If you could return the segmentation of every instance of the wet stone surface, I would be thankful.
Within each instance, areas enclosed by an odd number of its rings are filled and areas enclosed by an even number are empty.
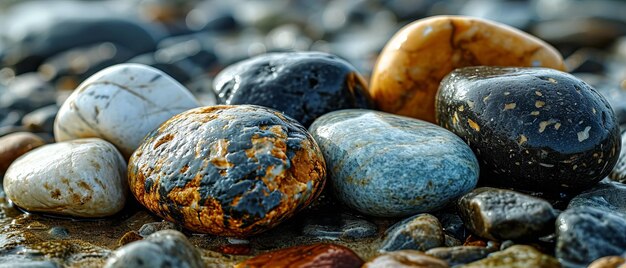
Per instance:
[[[504,186],[545,191],[565,191],[586,188],[600,181],[613,169],[620,151],[619,129],[613,112],[605,99],[586,83],[568,74],[551,69],[537,68],[469,67],[455,70],[442,81],[436,104],[438,123],[460,136],[470,145],[480,162],[482,178]]]
[[[556,250],[556,256],[567,263],[571,263],[575,265],[588,265],[593,261],[601,257],[623,254],[626,250],[626,217],[622,214],[618,213],[614,213],[588,206],[579,206],[567,210],[560,214],[557,219],[556,228],[557,239]]]
[[[337,197],[347,206],[367,215],[388,217],[413,215],[417,213],[433,211],[443,207],[449,202],[472,189],[477,182],[478,166],[474,156],[466,145],[456,136],[442,128],[427,122],[406,117],[368,110],[343,110],[327,114],[316,120],[310,128],[311,133],[320,146],[325,158],[329,172],[329,183]],[[358,133],[368,133],[363,136]]]
[[[287,248],[259,255],[243,262],[235,266],[236,268],[273,267],[334,267],[357,268],[363,264],[361,258],[348,248],[339,245],[331,244],[316,244],[314,245],[306,245]]]
[[[295,52],[293,53],[279,53],[267,54],[249,59],[230,66],[222,71],[216,78],[214,82],[216,92],[221,102],[228,105],[241,104],[254,104],[272,108],[285,113],[307,127],[319,116],[332,111],[351,108],[374,108],[373,103],[367,90],[366,82],[356,69],[347,62],[331,54],[314,52]]]
[[[612,182],[608,180],[603,180],[602,182],[586,191],[583,192],[572,199],[567,207],[570,208],[588,206],[614,213],[620,213],[626,217],[626,185],[618,182]]]
[[[400,251],[387,252],[369,261],[363,265],[363,268],[373,268],[396,267],[402,268],[417,267],[440,268],[445,268],[449,267],[445,261],[425,254],[416,250],[398,250]]]
[[[418,250],[423,251],[444,245],[445,238],[442,227],[437,218],[429,214],[420,214],[401,221],[390,227],[386,232],[384,241],[380,249],[381,252],[387,252],[408,249]]]
[[[106,268],[139,267],[181,267],[198,268],[205,267],[199,251],[192,245],[182,233],[172,230],[165,230],[154,233],[143,240],[133,242],[118,249],[112,253],[104,266]]]
[[[134,196],[146,207],[154,213],[194,231],[229,236],[247,236],[259,233],[277,225],[311,203],[320,193],[325,182],[325,163],[318,146],[307,131],[296,121],[268,108],[250,105],[204,107],[190,110],[173,117],[148,135],[129,161],[129,183]]]
[[[557,213],[547,201],[512,191],[486,187],[482,187],[476,189],[460,198],[458,202],[460,214],[467,228],[475,234],[493,240],[524,239],[528,240],[548,234],[553,230],[554,223]]]
[[[464,265],[458,266],[465,268],[476,268],[480,267],[485,268],[521,268],[526,267],[549,268],[556,268],[561,267],[560,263],[553,257],[544,254],[529,246],[521,245],[517,245],[509,247],[505,250],[490,254],[487,258]]]
[[[489,254],[493,252],[494,250],[483,247],[473,246],[457,246],[453,247],[443,247],[433,248],[426,251],[425,254],[441,259],[445,261],[451,266],[468,263],[479,260],[485,258]]]

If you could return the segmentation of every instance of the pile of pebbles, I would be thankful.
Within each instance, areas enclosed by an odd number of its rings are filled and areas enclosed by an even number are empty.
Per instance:
[[[525,1],[327,1],[67,1],[32,1],[0,4],[0,145],[0,267],[596,267],[618,267],[626,263],[626,153],[621,152],[626,122],[626,19],[617,11],[626,9],[624,2],[607,0]],[[513,10],[506,17],[500,10]]]

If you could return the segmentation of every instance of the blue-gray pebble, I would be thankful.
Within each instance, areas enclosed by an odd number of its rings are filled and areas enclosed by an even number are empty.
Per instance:
[[[362,213],[374,216],[389,217],[406,216],[436,210],[474,188],[478,180],[479,166],[476,158],[469,147],[458,137],[441,127],[420,120],[369,110],[349,109],[329,113],[317,119],[310,127],[310,132],[321,148],[330,174],[330,184],[338,198],[346,205]]]

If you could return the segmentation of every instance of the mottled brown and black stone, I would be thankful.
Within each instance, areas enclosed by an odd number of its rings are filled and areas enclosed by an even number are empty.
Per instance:
[[[332,111],[351,108],[374,108],[374,104],[369,95],[365,81],[351,64],[333,55],[319,52],[290,52],[288,53],[271,53],[258,56],[227,67],[216,78],[214,82],[214,88],[221,103],[229,105],[242,104],[253,104],[272,108],[280,111],[292,117],[307,127],[318,117]]]
[[[621,146],[618,125],[613,112],[607,101],[594,89],[574,76],[556,70],[544,68],[468,67],[452,71],[441,83],[436,101],[437,122],[461,137],[470,145],[481,165],[481,179],[509,187],[547,191],[566,191],[583,189],[597,183],[611,171],[617,160]]]
[[[233,106],[213,106],[197,108],[174,116],[148,135],[130,159],[128,171],[130,188],[137,200],[154,213],[170,221],[180,224],[190,230],[218,235],[243,237],[255,234],[272,228],[312,202],[320,193],[324,185],[326,173],[324,159],[318,146],[309,133],[299,123],[277,111],[264,107],[249,105]]]

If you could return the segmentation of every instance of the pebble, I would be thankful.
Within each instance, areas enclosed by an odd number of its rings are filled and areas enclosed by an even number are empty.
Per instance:
[[[318,267],[341,268],[359,268],[363,263],[360,257],[351,250],[343,246],[332,244],[314,244],[312,245],[304,245],[287,248],[260,254],[254,257],[236,265],[235,268],[288,267]]]
[[[493,240],[524,239],[529,239],[536,238],[549,233],[553,230],[555,220],[557,215],[555,211],[547,201],[513,191],[486,187],[482,187],[476,189],[460,198],[458,202],[459,210],[466,227],[473,233],[485,238]]]
[[[558,216],[556,226],[557,241],[556,248],[556,256],[566,262],[576,265],[588,265],[595,260],[601,257],[623,254],[626,250],[626,217],[622,214],[610,212],[587,206],[569,208]]]
[[[66,239],[70,237],[69,235],[69,231],[67,228],[60,226],[54,226],[49,229],[48,232],[49,233],[51,237],[53,237],[57,239]]]
[[[523,245],[514,245],[503,251],[499,251],[491,254],[486,258],[465,265],[457,266],[460,268],[524,268],[528,267],[543,268],[560,268],[561,266],[559,262],[554,257],[544,254],[529,246]]]
[[[25,115],[22,119],[22,125],[31,131],[36,132],[40,132],[53,133],[53,127],[55,118],[59,109],[59,107],[55,104],[47,106],[38,109]]]
[[[527,66],[555,68],[561,70],[565,68],[561,55],[552,47],[546,43],[521,31],[499,23],[478,18],[455,16],[433,16],[416,21],[404,27],[391,38],[381,53],[372,73],[370,92],[379,108],[384,111],[414,117],[435,123],[435,98],[441,80],[454,69],[467,66]]]
[[[623,183],[626,183],[626,149],[622,150],[621,150],[618,161],[614,168],[609,175],[609,178],[612,180]],[[623,134],[621,138],[621,142],[622,148],[626,148],[626,134]]]
[[[138,201],[154,213],[168,220],[182,225],[189,230],[225,236],[244,237],[270,229],[308,205],[319,195],[325,182],[326,173],[324,160],[319,148],[311,136],[299,123],[277,111],[254,105],[216,106],[193,109],[173,117],[149,134],[130,159],[128,172],[131,189]]]
[[[43,261],[27,260],[17,259],[19,260],[12,261],[8,261],[1,263],[0,264],[0,268],[55,268],[59,267],[55,262],[51,261]]]
[[[200,268],[205,266],[200,253],[189,241],[182,233],[172,230],[164,230],[155,233],[142,240],[131,243],[117,249],[107,261],[104,268],[131,267],[135,267],[139,268],[144,267],[177,267]]]
[[[607,257],[603,257],[596,260],[589,265],[588,268],[626,268],[626,258],[618,256],[609,256]]]
[[[478,163],[471,151],[458,137],[440,127],[420,120],[369,110],[343,110],[327,114],[317,119],[310,128],[311,133],[321,147],[329,172],[330,185],[340,200],[350,207],[368,215],[386,217],[407,216],[437,210],[475,187],[478,177]]]
[[[152,222],[143,224],[138,231],[139,235],[143,236],[141,237],[146,237],[158,231],[171,229],[173,230],[182,231],[182,228],[171,222],[163,221],[159,222]]]
[[[426,251],[425,254],[441,259],[445,261],[451,266],[457,265],[464,264],[476,261],[484,258],[493,251],[489,249],[484,247],[472,246],[457,246],[453,247],[443,247],[433,248]]]
[[[90,138],[44,145],[26,154],[11,164],[4,177],[4,189],[7,197],[20,207],[30,211],[82,217],[101,217],[115,214],[123,208],[127,197],[126,164],[123,158],[113,145],[103,140],[95,138]]]
[[[443,246],[445,239],[443,229],[437,218],[429,214],[418,214],[395,224],[386,231],[385,238],[382,243],[380,250],[380,252],[386,252],[409,249],[424,251],[433,248]]]
[[[228,105],[241,104],[254,104],[272,108],[280,111],[292,117],[307,127],[318,117],[332,111],[351,108],[374,108],[373,103],[369,96],[364,78],[347,62],[333,55],[319,52],[292,52],[290,53],[271,53],[257,56],[230,66],[220,72],[214,81],[214,88],[221,102]]]
[[[139,145],[145,135],[157,127],[172,116],[198,106],[197,101],[186,88],[159,70],[147,66],[135,64],[120,64],[105,69],[95,74],[81,84],[64,103],[61,107],[54,123],[54,133],[57,141],[64,141],[88,137],[98,137],[113,143],[127,159]]]
[[[614,213],[622,213],[626,219],[626,185],[621,183],[608,181],[609,180],[604,180],[592,188],[574,197],[569,203],[568,208],[588,206]]]
[[[413,250],[400,250],[383,254],[369,261],[362,266],[364,268],[385,268],[389,267],[400,268],[412,268],[416,267],[433,268],[449,268],[448,264],[443,260],[427,255],[419,251]]]
[[[331,213],[310,213],[304,221],[302,233],[309,236],[320,238],[330,239],[353,240],[371,237],[376,235],[378,233],[378,229],[376,225],[366,220],[344,212],[333,212]]]
[[[27,132],[17,132],[0,137],[0,174],[4,173],[12,162],[16,160],[19,157],[31,150],[45,144],[45,141],[38,136],[34,134]]]
[[[443,80],[437,98],[438,123],[464,139],[474,151],[481,165],[482,178],[506,187],[557,192],[588,188],[607,176],[617,161],[621,146],[619,139],[619,129],[613,112],[606,100],[595,90],[578,78],[563,72],[545,68],[470,67],[455,70]]]

